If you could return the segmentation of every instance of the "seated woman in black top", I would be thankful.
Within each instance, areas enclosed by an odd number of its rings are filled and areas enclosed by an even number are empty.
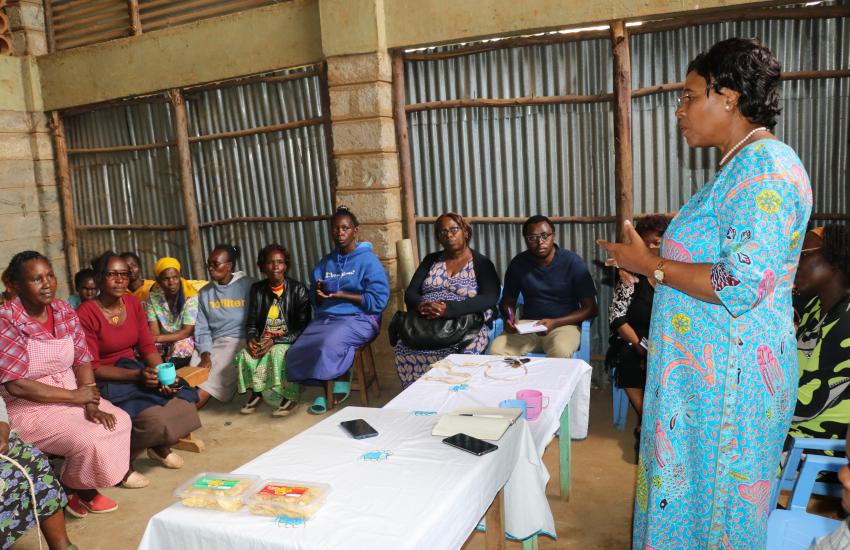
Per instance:
[[[458,350],[458,346],[439,349],[414,349],[400,339],[395,346],[395,365],[404,388],[410,385],[430,369],[432,364],[452,353],[482,354],[488,345],[488,325],[499,297],[500,281],[493,263],[487,258],[468,247],[472,234],[472,227],[459,215],[451,212],[441,215],[435,222],[436,237],[444,250],[430,254],[424,258],[414,275],[405,293],[405,301],[408,309],[427,319],[456,318],[465,314],[481,312],[485,321],[475,335],[471,343]]]
[[[624,389],[635,411],[641,416],[646,379],[646,364],[647,350],[641,342],[648,337],[654,291],[654,287],[645,276],[628,274],[618,280],[615,290],[615,295],[609,309],[609,323],[611,331],[610,346],[606,358],[606,365],[610,368],[616,368],[616,385]],[[659,249],[669,221],[665,216],[656,215],[641,218],[637,221],[635,229],[649,248]]]
[[[274,243],[263,248],[258,255],[257,264],[266,276],[265,280],[254,283],[250,288],[246,318],[246,347],[236,357],[237,380],[239,393],[251,392],[248,400],[241,409],[241,414],[252,414],[264,396],[269,404],[277,407],[272,416],[288,416],[296,409],[300,393],[300,385],[286,380],[286,356],[289,349],[310,322],[312,311],[306,287],[301,282],[286,276],[291,260],[289,251],[281,245]]]

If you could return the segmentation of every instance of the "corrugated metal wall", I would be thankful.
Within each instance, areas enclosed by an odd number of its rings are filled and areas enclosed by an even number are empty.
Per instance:
[[[408,116],[417,216],[435,216],[452,209],[468,216],[527,216],[538,212],[553,215],[614,215],[613,127],[612,104],[598,104],[492,108],[463,108],[412,112]],[[610,40],[589,41],[498,50],[443,60],[406,62],[407,103],[464,98],[506,98],[535,95],[596,94],[612,91],[612,57]],[[683,80],[688,61],[721,39],[734,36],[757,36],[776,53],[786,71],[850,68],[850,35],[847,18],[822,20],[745,22],[704,25],[664,32],[636,35],[631,38],[633,88]],[[810,172],[815,193],[815,212],[848,213],[848,80],[844,79],[783,82],[783,113],[776,133],[795,148]],[[633,100],[634,212],[674,212],[714,174],[717,159],[714,152],[690,150],[678,132],[674,115],[677,92],[641,97]],[[613,223],[558,225],[558,243],[585,257],[600,293],[600,316],[593,329],[592,352],[600,355],[608,345],[607,310],[611,297],[610,274],[600,266],[604,258],[594,240],[615,237]],[[524,249],[518,225],[478,223],[474,245],[503,271],[513,255]],[[430,226],[417,227],[422,253],[438,248]]]
[[[165,147],[140,151],[70,155],[69,160],[75,214],[78,225],[131,224],[184,225],[184,220],[176,159],[176,147]],[[171,107],[164,96],[156,96],[146,102],[106,108],[64,117],[68,147],[73,149],[153,144],[174,141]],[[138,251],[146,264],[150,265],[158,256],[173,255],[188,263],[186,231],[138,230],[98,230],[78,232],[81,265],[87,266],[90,259],[109,249],[119,252],[126,250]]]
[[[731,22],[685,28],[661,33],[639,34],[631,37],[632,73],[633,89],[681,80],[691,59],[718,41],[731,37],[757,37],[774,52],[785,72],[850,68],[850,19],[846,18]],[[782,112],[775,133],[795,149],[810,173],[814,196],[814,211],[824,213],[850,213],[847,176],[850,160],[848,153],[850,118],[850,78],[786,81],[782,85]],[[669,92],[635,99],[633,103],[634,183],[635,211],[676,211],[713,173],[718,159],[714,152],[690,150],[677,131],[674,114],[678,92]]]
[[[532,214],[589,216],[614,214],[612,105],[608,103],[494,108],[468,108],[414,112],[408,116],[417,216],[437,216],[451,209],[467,216],[527,216]],[[460,98],[505,98],[525,96],[592,95],[612,92],[612,53],[607,39],[491,51],[442,61],[406,62],[407,103]],[[585,257],[600,294],[600,304],[611,303],[611,287],[599,284],[604,275],[602,266],[592,262],[597,257],[595,240],[612,237],[614,224],[556,224],[557,243]],[[519,225],[512,224],[476,223],[472,246],[493,260],[502,274],[513,256],[525,249]],[[418,231],[420,253],[439,249],[431,225],[419,224]],[[593,333],[593,349],[600,349],[608,329],[595,322]]]
[[[193,174],[204,252],[208,251],[218,242],[229,242],[243,247],[242,269],[258,275],[254,262],[260,247],[277,241],[292,251],[291,275],[306,280],[310,269],[331,246],[325,222],[254,223],[244,222],[210,226],[204,224],[254,216],[310,216],[330,214],[331,206],[327,152],[323,125],[314,125],[296,129],[191,143]],[[184,225],[176,146],[141,151],[70,155],[72,185],[77,225],[130,224]],[[318,77],[278,81],[274,80],[292,71],[281,71],[265,81],[185,92],[190,137],[249,129],[322,117]],[[70,149],[161,143],[175,140],[172,109],[165,96],[157,96],[147,103],[116,106],[63,117]],[[137,251],[148,269],[157,258],[168,254],[180,259],[188,275],[206,278],[206,274],[192,274],[185,230],[166,231],[160,230],[100,230],[79,232],[81,263],[107,249]]]
[[[242,268],[255,274],[257,253],[266,243],[277,242],[289,248],[292,255],[291,276],[307,281],[311,267],[331,248],[326,221],[273,223],[240,222],[204,228],[204,223],[243,217],[270,216],[309,216],[330,214],[332,210],[328,170],[328,156],[323,125],[315,125],[297,129],[201,142],[191,143],[193,172],[204,250],[209,251],[218,241],[239,244],[243,251]],[[260,82],[185,94],[188,114],[190,137],[255,128],[321,117],[321,100],[318,77],[312,77],[281,82]]]

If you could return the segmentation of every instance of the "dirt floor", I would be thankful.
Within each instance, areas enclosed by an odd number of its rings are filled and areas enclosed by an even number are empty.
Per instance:
[[[145,457],[137,460],[136,468],[151,479],[151,486],[142,490],[106,489],[104,493],[118,501],[119,509],[113,513],[77,519],[68,517],[67,524],[71,539],[82,550],[120,550],[136,548],[149,518],[174,502],[172,491],[189,477],[201,471],[230,471],[323,419],[306,413],[307,404],[319,393],[317,387],[304,391],[301,405],[295,415],[284,419],[271,418],[271,409],[263,406],[250,416],[238,414],[242,399],[226,404],[211,402],[201,412],[203,428],[195,434],[206,444],[206,450],[199,454],[180,451],[186,463],[182,470],[166,470]],[[610,390],[594,389],[591,402],[590,435],[585,441],[573,441],[573,495],[568,503],[557,496],[559,486],[556,442],[547,449],[544,460],[552,476],[549,483],[549,499],[556,522],[558,541],[541,536],[539,548],[544,549],[621,550],[629,547],[631,509],[634,481],[632,425],[626,432],[617,432],[612,425]],[[400,388],[387,348],[376,353],[382,390],[380,397],[369,402],[371,406],[383,405],[398,393]],[[13,548],[22,550],[38,549],[38,544],[32,531]],[[476,533],[466,543],[464,550],[484,550],[484,536]],[[355,391],[347,404],[358,404],[359,396]],[[521,544],[508,542],[508,549],[521,549]]]

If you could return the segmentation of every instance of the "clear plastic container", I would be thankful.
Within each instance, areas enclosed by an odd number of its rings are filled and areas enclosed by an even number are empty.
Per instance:
[[[310,519],[324,504],[331,489],[328,484],[274,479],[267,479],[253,485],[245,500],[251,513],[258,515],[304,519]]]
[[[243,498],[249,493],[252,486],[260,480],[259,476],[210,472],[205,472],[195,476],[175,490],[175,494],[186,507],[201,508],[231,512],[239,511],[244,505]]]

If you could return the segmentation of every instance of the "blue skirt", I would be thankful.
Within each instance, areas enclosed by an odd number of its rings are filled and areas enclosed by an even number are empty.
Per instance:
[[[365,314],[356,314],[345,316],[333,316],[315,319],[311,321],[289,350],[286,357],[286,376],[288,380],[304,384],[315,384],[323,381],[336,379],[350,369],[357,348],[376,339],[380,329],[378,317]]]

